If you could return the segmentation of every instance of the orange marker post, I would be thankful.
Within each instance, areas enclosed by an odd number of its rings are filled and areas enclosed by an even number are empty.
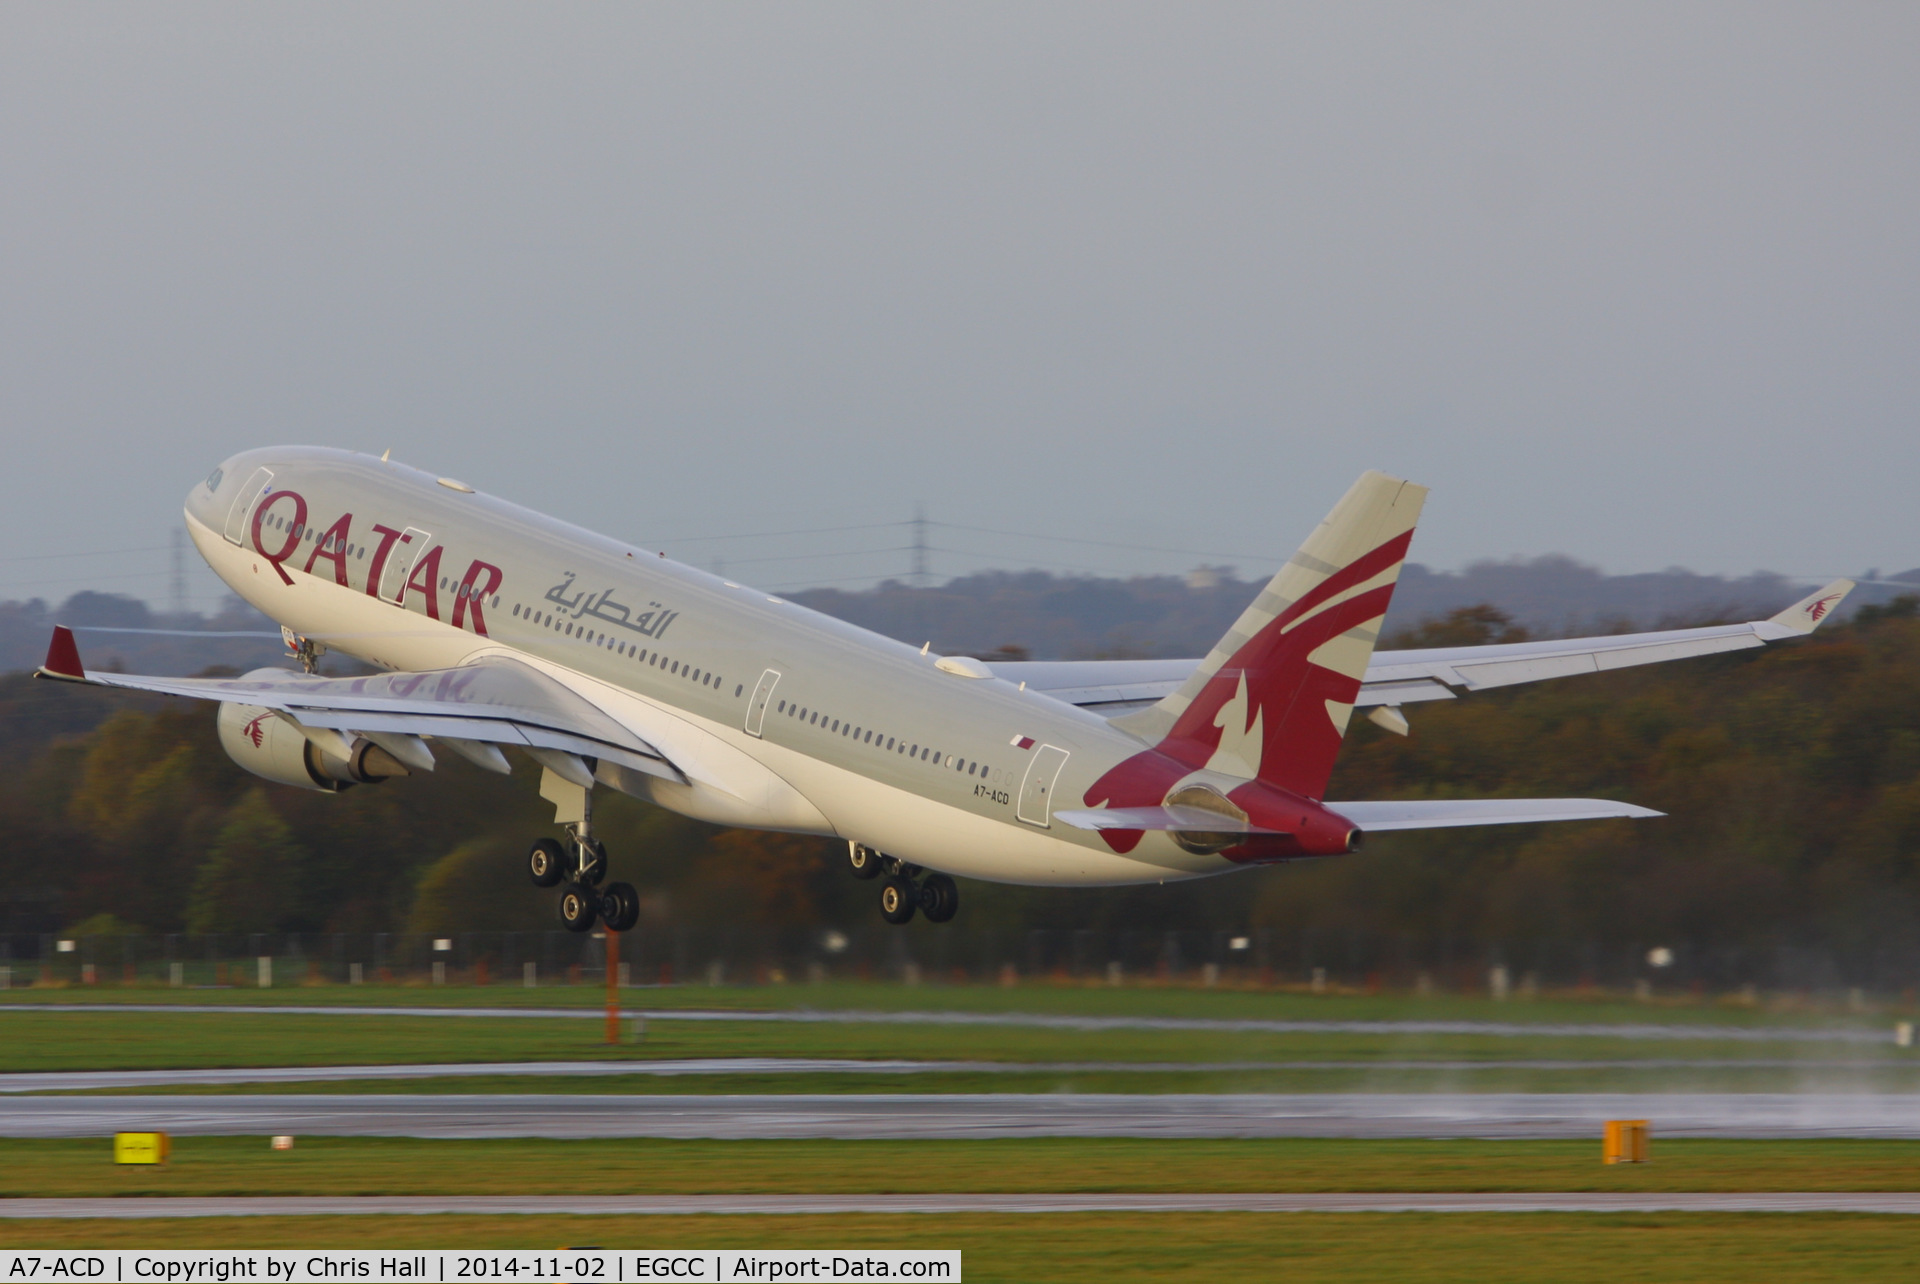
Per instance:
[[[1603,1164],[1630,1163],[1646,1163],[1648,1153],[1648,1120],[1610,1120],[1605,1123],[1603,1142]]]
[[[618,944],[619,934],[611,930],[606,930],[605,935],[606,992],[606,1044],[617,1045],[620,1041],[620,998],[618,986]]]

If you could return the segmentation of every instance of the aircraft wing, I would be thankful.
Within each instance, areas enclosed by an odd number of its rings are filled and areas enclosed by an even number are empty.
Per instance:
[[[138,676],[84,669],[70,629],[56,626],[45,664],[37,671],[37,677],[269,708],[305,731],[365,736],[387,745],[411,736],[509,746],[605,760],[683,784],[687,778],[660,752],[589,701],[531,667],[510,659],[493,656],[462,667],[432,671],[388,673],[355,678],[325,678],[290,671],[233,678],[185,678]]]
[[[1362,707],[1455,698],[1455,687],[1470,691],[1738,650],[1809,634],[1835,609],[1855,584],[1843,578],[1830,584],[1766,620],[1698,628],[1521,643],[1374,652],[1355,703]],[[1174,692],[1199,662],[1193,659],[1015,662],[990,664],[995,676],[1111,717],[1144,706]]]

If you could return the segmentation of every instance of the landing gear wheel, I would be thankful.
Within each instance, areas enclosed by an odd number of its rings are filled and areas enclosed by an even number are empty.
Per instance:
[[[566,929],[577,934],[592,929],[597,916],[600,897],[590,888],[576,881],[568,885],[561,894],[559,902],[559,916]]]
[[[919,886],[919,907],[929,922],[942,923],[950,921],[957,911],[958,899],[958,887],[951,878],[944,874],[936,872],[928,875]]]
[[[879,876],[883,871],[883,859],[880,853],[859,843],[849,842],[849,859],[850,871],[856,879],[870,880]]]
[[[607,871],[607,859],[604,846],[596,840],[589,839],[575,843],[580,867],[575,876],[578,881],[590,887],[596,887],[602,882]]]
[[[633,928],[637,922],[639,908],[637,891],[630,885],[620,881],[607,886],[600,894],[600,915],[607,929],[612,932],[623,933]]]
[[[890,875],[881,882],[879,900],[882,917],[890,924],[902,925],[910,921],[914,914],[918,897],[918,891],[910,880],[898,875]]]
[[[563,878],[567,863],[565,849],[555,840],[544,838],[533,843],[528,856],[528,868],[533,884],[542,888],[556,886]]]

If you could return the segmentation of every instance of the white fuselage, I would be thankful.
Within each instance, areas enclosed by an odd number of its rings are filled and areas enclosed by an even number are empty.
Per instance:
[[[243,598],[291,631],[388,670],[444,669],[504,653],[557,679],[661,751],[687,778],[685,785],[603,765],[601,781],[687,815],[727,825],[841,836],[927,868],[1005,883],[1079,885],[1161,882],[1227,871],[1234,862],[1181,849],[1165,834],[1151,834],[1128,854],[1115,853],[1098,835],[1051,820],[1054,799],[1076,806],[1092,779],[1145,746],[1098,716],[1000,680],[939,669],[935,656],[793,604],[406,467],[343,451],[291,447],[239,454],[188,498],[186,526],[208,565]],[[243,490],[264,472],[273,474],[261,497],[249,500]]]

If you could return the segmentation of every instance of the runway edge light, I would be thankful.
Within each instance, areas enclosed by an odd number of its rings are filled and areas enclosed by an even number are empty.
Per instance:
[[[114,1163],[119,1164],[166,1164],[170,1151],[170,1136],[163,1132],[119,1132],[114,1135]]]

